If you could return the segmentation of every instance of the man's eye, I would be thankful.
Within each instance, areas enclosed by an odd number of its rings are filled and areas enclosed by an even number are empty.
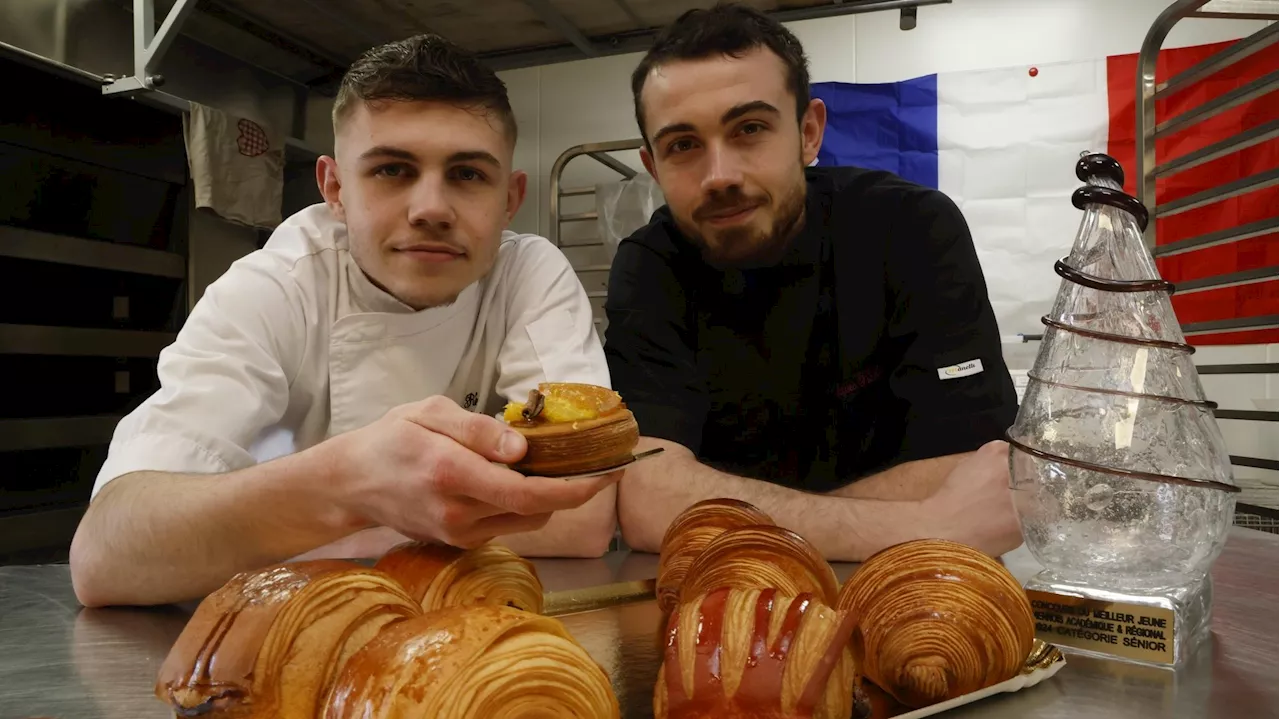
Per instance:
[[[680,139],[682,140],[677,140],[670,144],[668,148],[669,153],[679,153],[686,152],[693,149],[694,145],[693,141],[688,139]]]
[[[741,131],[745,134],[755,134],[766,129],[762,123],[756,122],[752,122],[744,125]]]
[[[396,164],[378,166],[374,171],[375,176],[394,178],[401,177],[408,174],[408,169],[404,165]]]
[[[482,173],[474,168],[468,167],[458,167],[453,170],[453,174],[456,179],[466,182],[484,181],[485,177]]]

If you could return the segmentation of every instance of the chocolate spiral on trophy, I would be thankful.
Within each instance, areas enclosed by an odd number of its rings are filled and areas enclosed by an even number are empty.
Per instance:
[[[1241,491],[1238,487],[1214,480],[1187,478],[1142,471],[1121,469],[1063,456],[1031,446],[1013,437],[1011,432],[1006,432],[1006,440],[1017,450],[1042,459],[1114,476],[1213,489],[1233,493]],[[1055,263],[1055,271],[1067,281],[1102,292],[1120,293],[1157,291],[1174,292],[1173,284],[1159,278],[1135,280],[1119,280],[1093,276],[1073,267],[1063,258]],[[1142,230],[1146,229],[1149,216],[1146,208],[1135,198],[1115,189],[1091,184],[1073,193],[1073,204],[1084,211],[1090,204],[1102,204],[1117,208],[1131,215]],[[1048,327],[1088,338],[1192,354],[1197,351],[1190,343],[1122,335],[1083,328],[1046,315],[1040,320]],[[1076,166],[1077,177],[1086,182],[1103,179],[1123,186],[1123,171],[1118,162],[1105,154],[1093,153],[1081,157]],[[1209,400],[1181,398],[1155,394],[1102,388],[1090,388],[1063,384],[1032,375],[1031,381],[1081,391],[1123,396],[1160,402],[1191,405],[1212,411],[1217,405]]]

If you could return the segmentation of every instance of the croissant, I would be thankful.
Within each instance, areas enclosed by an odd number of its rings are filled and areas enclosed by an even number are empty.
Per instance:
[[[666,531],[661,543],[655,590],[659,607],[664,614],[674,609],[679,600],[680,587],[688,573],[689,566],[711,541],[728,530],[755,525],[774,525],[772,518],[752,505],[738,500],[721,498],[702,501],[691,506],[675,518]]]
[[[682,603],[669,617],[664,659],[654,690],[654,714],[657,719],[808,719],[849,719],[852,709],[851,685],[856,671],[848,640],[852,627],[850,619],[806,593],[794,597],[773,589],[735,589],[721,588]]]
[[[540,614],[543,609],[543,588],[532,564],[501,544],[487,544],[468,550],[408,541],[391,549],[374,565],[400,583],[425,612],[458,605],[503,605]]]
[[[862,674],[904,705],[917,709],[1014,678],[1031,652],[1034,635],[1034,618],[1025,591],[1003,565],[976,549],[950,541],[930,539],[912,541],[890,547],[870,557],[843,586],[836,607],[851,614],[856,624],[850,641]]]
[[[161,666],[155,692],[180,716],[199,716],[214,719],[315,719],[322,700],[344,662],[389,623],[420,615],[422,609],[390,577],[379,571],[341,560],[319,560],[274,566],[237,575],[201,602]]]
[[[753,526],[729,530],[712,540],[690,565],[684,582],[680,589],[680,602],[684,603],[701,594],[720,588],[770,588],[786,595],[812,594],[819,601],[833,608],[838,598],[839,587],[833,569],[808,542],[790,530],[775,526]]]
[[[618,466],[630,459],[639,439],[639,429],[633,414],[625,405],[617,392],[594,385],[571,383],[544,383],[530,393],[528,403],[508,403],[502,416],[506,422],[525,437],[527,444],[526,456],[509,466],[520,472],[553,477],[598,471]]]
[[[558,717],[588,719],[618,719],[621,711],[606,674],[556,619],[499,606],[470,606],[444,609],[391,625],[353,657],[337,681],[322,719],[514,719],[528,717]]]

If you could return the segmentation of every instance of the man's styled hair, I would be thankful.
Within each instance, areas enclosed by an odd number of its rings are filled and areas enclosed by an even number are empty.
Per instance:
[[[648,143],[641,97],[646,78],[654,68],[672,61],[702,59],[718,55],[740,57],[759,47],[765,47],[781,59],[787,70],[787,86],[796,99],[797,120],[802,118],[810,101],[809,76],[806,56],[799,40],[778,21],[753,8],[733,2],[719,2],[713,8],[687,11],[661,32],[633,73],[631,82],[637,123],[647,147]]]
[[[502,123],[504,131],[514,143],[517,135],[516,122],[508,98],[505,84],[474,54],[436,35],[423,34],[372,48],[355,61],[344,75],[334,103],[332,115],[335,131],[359,103],[376,103],[382,101],[433,101],[477,108],[497,116]]]

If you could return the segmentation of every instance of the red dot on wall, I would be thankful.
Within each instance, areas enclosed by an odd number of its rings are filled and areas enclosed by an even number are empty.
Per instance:
[[[1037,76],[1039,71],[1036,67],[1031,67],[1029,70],[1029,74],[1032,78]]]

